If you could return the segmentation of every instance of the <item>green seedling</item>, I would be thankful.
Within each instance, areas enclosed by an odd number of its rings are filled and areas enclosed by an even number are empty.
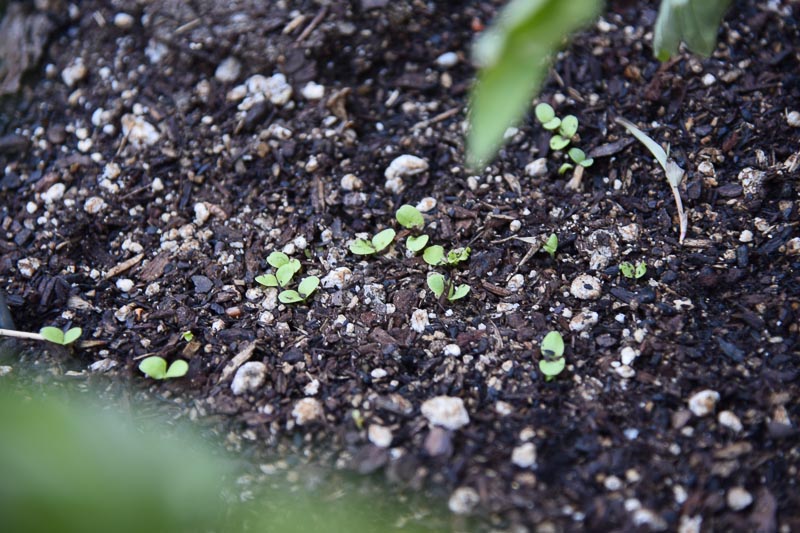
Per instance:
[[[594,163],[594,158],[587,158],[585,152],[577,147],[573,147],[568,152],[569,158],[576,164],[586,168],[590,167]],[[567,161],[561,165],[558,172],[560,175],[573,168],[575,166]]]
[[[551,149],[555,151],[562,150],[568,146],[577,132],[579,123],[577,118],[573,115],[568,115],[561,120],[558,129],[558,133],[552,136],[549,143]]]
[[[279,301],[285,304],[303,302],[307,300],[309,296],[315,292],[320,283],[320,279],[316,276],[310,276],[303,279],[299,284],[297,290],[285,290],[279,293],[278,297]]]
[[[563,356],[565,347],[562,336],[556,331],[551,331],[543,338],[540,350],[544,359],[539,361],[539,367],[542,373],[545,375],[546,381],[551,381],[565,369],[565,360]]]
[[[77,340],[82,335],[82,329],[79,327],[72,328],[65,332],[58,328],[52,326],[42,327],[40,334],[45,341],[60,345],[67,345]]]
[[[153,379],[159,380],[183,377],[188,372],[188,363],[183,360],[176,360],[167,368],[166,360],[158,356],[151,356],[142,360],[139,365],[139,368],[144,374]]]
[[[635,266],[629,262],[624,262],[619,265],[619,269],[620,273],[627,278],[632,279],[639,279],[645,275],[647,271],[647,265],[643,262],[638,262]]]
[[[444,294],[447,288],[447,299],[451,302],[465,297],[470,291],[469,285],[463,284],[455,288],[454,288],[452,283],[447,283],[443,275],[438,273],[433,273],[428,276],[427,281],[428,286],[437,298],[438,300]]]
[[[664,150],[659,144],[629,121],[621,117],[617,117],[615,121],[624,127],[649,150],[664,170],[674,198],[679,218],[680,232],[679,243],[683,243],[687,232],[688,218],[683,208],[679,190],[679,186],[683,178],[685,173],[683,169],[679,167],[677,163],[669,157],[669,152]]]
[[[412,206],[406,204],[399,208],[396,213],[396,218],[399,224],[408,229],[422,229],[424,226],[424,219],[419,210]]]
[[[444,248],[438,245],[434,245],[426,249],[423,253],[423,258],[425,262],[432,266],[437,266],[443,264],[450,266],[454,266],[461,262],[466,261],[469,257],[471,250],[469,247],[461,248],[457,248],[450,251],[445,255]]]
[[[555,254],[557,250],[558,246],[558,239],[556,234],[551,234],[542,246],[543,250],[550,254],[551,258],[555,259]]]
[[[194,338],[194,334],[190,331],[186,331],[182,333],[182,338],[187,342],[191,342]]]
[[[293,277],[301,268],[301,263],[296,259],[290,258],[285,254],[281,252],[272,252],[267,259],[268,264],[277,270],[274,274],[267,274],[256,277],[255,281],[267,287],[285,287],[290,283]]]
[[[349,248],[352,253],[358,255],[371,255],[380,252],[390,245],[394,239],[396,234],[395,230],[388,228],[378,233],[369,241],[362,239],[356,239],[351,243]]]
[[[406,241],[406,245],[409,250],[416,253],[423,249],[427,244],[429,240],[428,236],[423,234],[419,236],[409,236]]]
[[[553,131],[559,128],[562,120],[556,117],[554,109],[548,103],[540,103],[535,108],[535,115],[537,119],[546,130]]]

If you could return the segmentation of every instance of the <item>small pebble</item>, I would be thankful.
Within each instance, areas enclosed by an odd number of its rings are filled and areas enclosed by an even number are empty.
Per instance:
[[[121,291],[127,293],[131,291],[134,287],[134,283],[131,279],[125,278],[121,278],[116,281],[116,287]]]
[[[477,505],[480,501],[480,498],[476,490],[470,487],[460,487],[454,491],[448,501],[448,506],[451,512],[462,515],[470,513]]]
[[[719,413],[717,419],[719,424],[735,432],[739,432],[743,430],[743,426],[737,415],[731,411],[725,410]]]
[[[627,346],[621,349],[620,355],[621,357],[620,359],[622,364],[630,366],[639,355],[637,351],[633,347]]]
[[[346,267],[338,267],[330,272],[322,278],[321,282],[322,288],[330,288],[343,289],[347,287],[353,275],[352,271]]]
[[[195,216],[194,221],[197,226],[201,226],[207,221],[210,216],[210,212],[207,205],[203,202],[198,202],[194,204],[194,210]]]
[[[56,183],[48,188],[48,190],[41,194],[41,198],[46,204],[50,204],[62,199],[66,190],[66,186],[62,183]]]
[[[447,429],[454,430],[458,429],[469,423],[469,416],[461,398],[445,396],[439,396],[426,400],[421,407],[421,414],[433,425],[441,426]]]
[[[426,171],[429,167],[428,163],[424,159],[411,155],[405,154],[395,158],[385,170],[384,175],[387,181],[392,179],[412,176]]]
[[[603,483],[605,488],[610,491],[616,491],[620,490],[623,486],[622,481],[616,476],[611,475],[611,476],[606,477]]]
[[[515,219],[510,222],[509,226],[509,230],[514,233],[518,232],[520,230],[521,226],[522,225],[520,221]]]
[[[410,325],[413,330],[418,333],[422,333],[429,324],[428,315],[426,311],[421,309],[416,309],[412,314],[410,320]]]
[[[538,158],[525,166],[525,173],[530,177],[544,177],[547,173],[547,158]]]
[[[301,90],[302,96],[308,100],[319,100],[323,98],[325,93],[325,87],[310,80]]]
[[[135,21],[134,17],[127,13],[121,12],[114,15],[114,25],[121,29],[130,29],[133,25]]]
[[[245,363],[237,369],[231,384],[231,389],[234,395],[241,395],[246,393],[255,391],[262,386],[266,379],[267,369],[264,363],[255,361],[251,361]]]
[[[786,115],[786,119],[789,126],[796,128],[800,127],[800,112],[796,111],[791,111]]]
[[[701,417],[709,415],[714,411],[716,404],[719,400],[720,396],[718,392],[711,390],[703,390],[696,393],[689,398],[688,405],[691,412],[696,416]]]
[[[712,85],[716,82],[716,79],[714,75],[710,73],[706,73],[702,78],[702,82],[704,86],[708,87]]]
[[[636,373],[634,369],[627,365],[621,365],[615,369],[616,373],[621,377],[625,379],[632,379]]]
[[[6,376],[12,372],[13,371],[13,367],[12,366],[4,365],[0,365],[0,377]]]
[[[748,243],[752,242],[753,238],[753,234],[752,231],[748,230],[743,230],[740,235],[739,237],[739,241],[743,243]]]
[[[439,66],[443,68],[451,68],[457,64],[459,59],[457,53],[450,51],[442,54],[436,58],[435,63]]]
[[[599,319],[598,313],[591,311],[582,311],[572,318],[569,325],[569,329],[574,332],[580,332],[597,324]]]
[[[461,355],[461,351],[460,347],[456,344],[449,344],[444,347],[443,353],[445,356],[456,357]]]
[[[729,508],[734,511],[740,511],[751,505],[753,501],[753,497],[747,490],[742,487],[734,487],[727,491],[726,500]]]
[[[240,61],[236,58],[231,56],[223,60],[217,67],[214,75],[217,80],[223,83],[233,83],[240,75],[242,66]]]
[[[67,86],[71,88],[72,87],[87,76],[88,71],[81,58],[78,58],[62,71],[62,79]]]
[[[602,293],[600,281],[596,277],[586,274],[582,274],[574,279],[571,285],[570,292],[576,298],[584,300],[596,299],[600,297]]]
[[[513,464],[522,468],[536,467],[537,455],[535,444],[531,442],[527,442],[514,448],[512,452],[511,460]]]
[[[121,117],[122,131],[127,140],[135,146],[141,146],[145,145],[149,146],[155,144],[160,138],[160,134],[155,127],[140,116],[130,114],[126,114]]]
[[[321,403],[316,398],[303,398],[296,403],[292,411],[292,416],[294,417],[296,424],[302,426],[310,423],[322,418],[324,411]]]
[[[436,207],[437,203],[436,199],[431,197],[424,197],[417,203],[416,207],[420,212],[425,213],[432,211]]]
[[[376,446],[380,448],[388,448],[391,444],[393,438],[392,431],[387,427],[375,424],[369,425],[368,434],[368,439]]]
[[[98,214],[107,207],[106,203],[101,197],[93,196],[87,199],[84,204],[84,211],[90,215],[94,215]]]
[[[619,232],[621,237],[623,241],[628,242],[634,242],[638,241],[640,236],[641,230],[639,224],[634,223],[619,227]]]
[[[518,273],[512,276],[509,280],[506,286],[507,289],[512,292],[517,292],[525,286],[525,279],[523,275]]]

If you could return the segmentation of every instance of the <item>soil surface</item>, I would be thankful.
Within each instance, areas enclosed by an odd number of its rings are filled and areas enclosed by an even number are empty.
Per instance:
[[[530,117],[508,134],[509,142],[492,165],[474,176],[463,167],[467,94],[474,77],[469,45],[495,14],[501,2],[164,0],[148,2],[41,2],[48,20],[11,2],[5,11],[29,23],[31,63],[25,75],[6,66],[22,83],[0,106],[0,282],[18,330],[36,331],[44,325],[81,326],[85,334],[72,351],[58,350],[52,372],[109,373],[163,397],[183,398],[186,416],[225,419],[238,429],[230,443],[302,450],[305,457],[366,473],[381,472],[397,486],[446,494],[453,512],[477,514],[489,528],[527,527],[532,530],[800,531],[800,414],[798,168],[800,161],[800,33],[797,6],[788,1],[736,2],[721,30],[719,48],[709,60],[683,54],[661,65],[651,57],[656,2],[611,2],[603,18],[560,54],[540,99],[580,118],[578,145],[596,157],[579,184],[557,173],[564,155],[549,153],[548,134]],[[425,233],[444,248],[471,247],[468,262],[435,270],[407,251],[394,212],[403,203],[424,207]],[[625,116],[664,145],[688,173],[680,189],[689,217],[687,238],[679,244],[677,213],[662,169],[613,119]],[[254,278],[272,270],[265,258],[276,249],[302,261],[301,277],[317,274],[324,282],[304,303],[286,304]],[[541,338],[553,329],[565,338],[567,369],[550,382],[539,372]],[[136,367],[149,355],[189,360],[186,378],[151,382]],[[380,255],[355,257],[347,248],[353,239],[389,227],[401,237]],[[466,298],[451,302],[434,297],[425,282],[432,269],[472,288]],[[417,173],[386,171],[400,155],[416,156]],[[618,269],[622,261],[647,264],[643,278],[627,279]],[[539,247],[552,232],[560,242],[553,258]]]

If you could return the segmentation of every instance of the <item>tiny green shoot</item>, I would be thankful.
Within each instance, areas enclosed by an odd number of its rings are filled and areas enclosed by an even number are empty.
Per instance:
[[[585,152],[579,148],[574,147],[569,150],[568,155],[575,163],[584,167],[588,167],[592,165],[595,159],[591,158],[587,158]]]
[[[471,250],[468,246],[464,248],[460,247],[455,249],[448,252],[446,259],[447,263],[452,266],[464,261],[466,261],[469,257]]]
[[[188,363],[183,360],[176,360],[167,368],[166,360],[158,356],[151,356],[142,360],[139,365],[139,369],[150,378],[158,380],[183,377],[188,370]]]
[[[428,286],[437,298],[438,300],[445,293],[445,289],[447,289],[447,299],[451,302],[465,297],[470,291],[470,287],[468,285],[464,284],[454,287],[452,283],[448,283],[443,275],[438,273],[433,273],[428,276],[427,281]]]
[[[255,281],[260,284],[269,287],[284,287],[290,283],[293,277],[301,268],[301,263],[296,259],[290,258],[285,254],[281,252],[272,252],[267,259],[268,264],[276,269],[275,274],[267,274],[256,277]]]
[[[638,262],[635,266],[629,262],[624,262],[619,265],[619,270],[622,275],[627,278],[632,279],[639,279],[645,275],[647,271],[647,265],[643,262]]]
[[[563,356],[565,347],[562,336],[556,331],[551,331],[543,338],[540,350],[543,357],[539,362],[539,367],[542,373],[545,375],[546,381],[550,381],[563,371],[565,367],[565,360]]]
[[[189,330],[186,331],[182,333],[182,338],[187,342],[191,342],[194,338],[194,337],[193,333]]]
[[[401,206],[396,213],[396,219],[402,226],[408,229],[422,229],[424,226],[424,218],[418,209],[413,206],[405,204]]]
[[[558,239],[556,234],[551,234],[542,246],[543,250],[550,254],[551,258],[555,259],[555,254],[557,250],[558,246]]]
[[[40,335],[46,340],[52,343],[60,345],[66,345],[70,344],[79,338],[82,333],[82,329],[79,327],[72,328],[65,332],[56,327],[50,326],[45,326],[40,331]]]
[[[363,239],[356,239],[351,243],[349,248],[352,253],[358,255],[370,255],[375,254],[383,250],[391,244],[395,237],[396,233],[394,229],[388,228],[374,235],[370,241]]]
[[[320,279],[316,276],[308,276],[299,283],[297,290],[285,290],[279,293],[278,298],[281,303],[296,303],[306,301],[310,295],[314,293],[320,284]]]

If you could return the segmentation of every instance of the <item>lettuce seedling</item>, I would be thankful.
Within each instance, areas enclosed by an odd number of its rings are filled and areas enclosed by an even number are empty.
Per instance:
[[[416,253],[423,249],[427,244],[429,240],[428,235],[422,234],[424,235],[415,236],[411,235],[407,238],[406,243],[407,248],[412,252]]]
[[[545,242],[542,247],[543,250],[550,254],[551,258],[555,259],[555,254],[557,250],[558,246],[558,239],[555,233],[552,233]]]
[[[454,266],[461,262],[466,261],[469,257],[471,250],[469,247],[461,248],[456,248],[450,251],[445,255],[443,246],[435,245],[427,248],[423,253],[423,258],[425,262],[432,266],[437,266],[443,264],[450,266]]]
[[[369,241],[362,239],[356,239],[351,243],[349,248],[352,253],[358,255],[370,255],[375,254],[383,250],[391,244],[395,237],[396,233],[394,229],[388,228],[378,233]]]
[[[428,286],[437,298],[438,300],[444,294],[447,288],[447,300],[451,302],[465,297],[470,291],[470,287],[464,283],[456,288],[455,289],[452,283],[447,282],[442,274],[437,273],[433,273],[428,276],[427,281]]]
[[[638,262],[635,267],[629,262],[624,262],[619,265],[619,270],[625,278],[634,279],[638,279],[642,277],[646,274],[647,270],[647,265],[643,262]]]
[[[297,290],[285,290],[279,293],[278,298],[281,303],[296,303],[306,301],[311,294],[317,289],[320,283],[320,279],[316,276],[308,276],[299,283]]]
[[[275,274],[267,274],[256,277],[255,281],[267,287],[285,287],[290,283],[293,277],[301,268],[301,264],[297,259],[289,258],[285,253],[274,251],[268,257],[266,262],[276,269]]]
[[[158,356],[151,356],[142,360],[139,365],[139,369],[150,378],[158,380],[183,377],[188,371],[188,363],[183,360],[176,360],[167,368],[166,360]]]
[[[65,332],[58,328],[52,326],[42,327],[40,334],[45,341],[60,345],[67,345],[77,340],[82,335],[82,329],[79,327],[71,328]]]
[[[188,330],[182,333],[182,338],[187,342],[191,342],[194,338],[194,334],[190,331]]]
[[[563,357],[565,347],[562,336],[556,331],[551,331],[543,338],[540,350],[543,357],[539,362],[539,367],[542,373],[545,375],[546,381],[551,381],[565,369],[565,360]]]

